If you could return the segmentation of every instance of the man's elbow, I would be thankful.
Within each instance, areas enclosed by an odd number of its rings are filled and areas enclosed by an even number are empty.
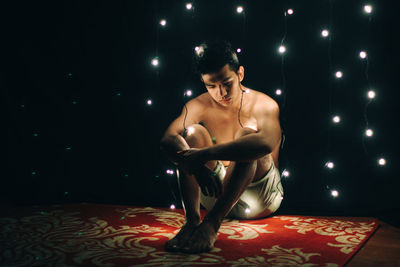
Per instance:
[[[264,150],[265,155],[270,154],[273,150],[272,146],[268,143],[264,143],[263,148],[263,152]]]
[[[166,138],[162,138],[159,143],[159,150],[162,154],[167,155],[168,158],[170,153],[171,147],[171,143],[170,139]]]
[[[169,141],[168,142],[168,138],[165,138],[165,137],[161,139],[159,143],[159,146],[160,150],[164,150],[167,145]]]
[[[166,148],[171,147],[171,146],[176,140],[176,136],[172,135],[166,135],[160,140],[159,145],[161,151],[166,150]]]
[[[161,138],[160,143],[160,145],[164,145],[170,142],[171,142],[172,139],[174,139],[174,135],[168,134],[169,135],[165,135]]]

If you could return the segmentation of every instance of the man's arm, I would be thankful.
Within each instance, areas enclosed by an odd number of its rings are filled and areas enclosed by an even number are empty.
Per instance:
[[[230,142],[205,148],[202,149],[205,156],[204,156],[207,161],[214,160],[237,161],[251,161],[259,158],[270,153],[271,152],[263,140],[263,137],[258,133],[252,133],[242,137]]]
[[[277,103],[273,101],[273,105],[268,106],[267,108],[263,107],[257,112],[255,114],[258,124],[258,131],[241,137],[233,141],[224,144],[216,145],[202,149],[202,153],[204,153],[204,157],[207,161],[212,160],[241,161],[251,161],[259,158],[272,152],[273,150],[280,141],[281,135],[281,130],[279,120],[279,107]]]

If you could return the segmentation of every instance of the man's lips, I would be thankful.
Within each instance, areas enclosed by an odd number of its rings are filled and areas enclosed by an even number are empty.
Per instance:
[[[221,102],[227,102],[232,99],[230,98],[226,99],[223,99],[219,101]]]

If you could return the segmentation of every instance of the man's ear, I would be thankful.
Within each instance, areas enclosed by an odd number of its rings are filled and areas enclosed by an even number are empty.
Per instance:
[[[239,83],[240,82],[244,79],[244,68],[243,66],[239,66],[239,68],[236,73],[239,79]]]
[[[241,82],[244,78],[244,68],[245,67],[241,66],[239,68],[239,76]]]

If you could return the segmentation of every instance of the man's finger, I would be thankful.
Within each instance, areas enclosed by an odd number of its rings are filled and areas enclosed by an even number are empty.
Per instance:
[[[213,188],[215,198],[216,197],[218,197],[221,193],[221,187],[219,179],[217,176],[217,174],[207,168],[208,173],[207,177],[209,178],[210,183]]]
[[[209,175],[211,182],[214,189],[215,195],[215,197],[219,196],[220,192],[220,188],[219,183],[218,184],[219,178],[218,179],[217,174],[212,171],[211,170]]]
[[[195,170],[195,175],[198,182],[200,181],[203,194],[207,196],[214,197],[216,194],[216,185],[214,182],[212,177],[210,177],[210,171],[206,166],[202,166]]]
[[[219,196],[221,195],[223,190],[223,186],[218,176],[213,176],[213,178],[215,181],[217,187],[218,195]]]
[[[208,192],[207,185],[203,182],[205,181],[198,178],[199,173],[198,172],[195,174],[196,178],[196,179],[201,189],[201,190],[205,196],[209,196],[209,190]]]
[[[205,183],[206,189],[207,187],[208,196],[211,197],[214,195],[214,191],[211,184],[209,183],[211,182],[207,179]]]
[[[212,197],[213,197],[215,193],[214,190],[213,186],[208,180],[207,185],[207,189],[209,193],[209,196]]]
[[[205,167],[201,170],[203,170],[203,173],[206,185],[210,196],[212,197],[216,196],[216,185],[213,178],[211,177],[210,176],[210,172],[208,168],[206,167]]]
[[[212,189],[214,198],[215,197],[217,197],[218,193],[218,188],[214,177],[212,175],[207,177],[209,177],[208,179],[209,181],[209,185]]]
[[[205,196],[209,196],[208,190],[207,187],[203,186],[202,189],[202,191]]]

